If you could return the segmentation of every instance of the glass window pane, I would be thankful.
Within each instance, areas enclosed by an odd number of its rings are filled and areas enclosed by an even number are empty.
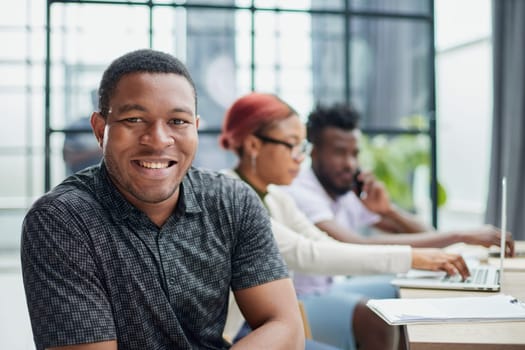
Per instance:
[[[197,87],[198,101],[198,111],[202,118],[203,122],[202,128],[220,128],[225,110],[236,99],[236,72],[234,28],[235,24],[235,16],[233,12],[224,10],[204,10],[188,9],[187,14],[188,29],[187,34],[187,59],[186,64]]]
[[[312,60],[311,39],[311,18],[309,14],[299,13],[282,13],[278,17],[280,23],[279,40],[279,61],[283,63],[283,65],[299,67],[310,69]]]
[[[0,75],[3,79],[0,79],[0,87],[4,88],[7,90],[20,90],[26,85],[27,81],[27,77],[28,71],[26,66],[22,60],[19,64],[4,64],[0,65]]]
[[[432,59],[430,49],[430,25],[426,22],[395,19],[353,19],[351,23],[350,55],[351,61],[350,81],[352,101],[362,114],[362,127],[403,127],[403,119],[412,116],[427,116],[430,106],[430,86],[429,65]]]
[[[224,150],[219,146],[218,138],[218,134],[209,134],[199,133],[199,147],[194,161],[194,165],[208,169],[217,170],[225,169],[234,167],[236,163],[236,157],[232,152]]]
[[[33,28],[30,37],[30,50],[28,54],[31,60],[40,62],[44,62],[46,58],[46,33],[44,27],[39,27],[37,28]]]
[[[310,7],[313,9],[319,9],[340,10],[344,10],[345,4],[345,0],[311,0],[310,3]]]
[[[152,0],[153,4],[182,4],[190,2],[192,2],[192,0],[188,1],[184,0]]]
[[[66,123],[67,123],[66,118],[65,109],[66,111],[66,101],[65,103],[67,93],[64,91],[63,87],[50,88],[50,104],[49,108],[50,118],[50,125],[52,129],[60,129],[64,128]]]
[[[27,0],[25,1],[16,1],[17,4],[25,2],[29,4],[29,18],[28,23],[34,31],[36,29],[40,30],[45,31],[46,19],[46,1],[36,0]],[[6,13],[10,13],[10,11],[6,11]]]
[[[277,92],[277,80],[275,67],[256,66],[255,73],[255,91],[266,92]]]
[[[0,59],[5,60],[21,60],[26,58],[28,53],[27,48],[28,33],[23,29],[19,30],[13,31],[0,31],[0,42],[4,43],[3,48],[0,52]],[[7,42],[9,44],[7,47]]]
[[[449,204],[443,212],[444,216],[451,213],[469,213],[477,216],[479,224],[483,224],[483,217],[487,199],[487,191],[489,183],[489,177],[491,145],[492,109],[492,46],[490,41],[468,46],[437,56],[437,65],[438,127],[438,162],[439,177],[449,191]],[[476,176],[471,176],[472,169],[476,169]],[[443,225],[450,227],[444,217]],[[489,3],[485,4],[490,7]]]
[[[29,172],[27,172],[27,158],[25,155],[23,146],[21,147],[15,147],[11,146],[8,150],[4,148],[0,154],[0,161],[4,164],[9,164],[9,171],[0,171],[0,191],[2,200],[0,202],[4,207],[11,208],[21,207],[27,204],[25,200],[26,192],[26,188]]]
[[[432,1],[428,0],[398,0],[394,1],[390,0],[350,0],[350,5],[353,10],[374,10],[388,12],[399,13],[422,14],[430,14]]]
[[[189,4],[193,4],[212,5],[217,5],[222,6],[235,5],[236,1],[234,0],[187,0],[185,1],[174,1],[177,2],[182,3],[184,2]]]
[[[252,3],[252,0],[235,0],[235,2],[236,6],[243,7],[251,7]]]
[[[0,11],[0,23],[4,26],[20,26],[22,27],[26,25],[28,19],[27,16],[27,9],[28,1],[13,1],[9,5],[4,2],[2,5],[4,11]],[[7,11],[7,6],[9,8]]]
[[[267,35],[270,33],[264,33],[256,32],[254,47],[255,45],[255,57],[254,61],[256,66],[263,65],[277,65],[277,56],[278,52],[277,45],[277,39],[275,35]]]
[[[251,27],[251,13],[248,11],[241,10],[235,12],[235,48],[236,52],[235,54],[237,65],[250,65],[252,60],[251,53],[252,44]]]
[[[179,7],[175,8],[171,7],[155,7],[153,10],[153,48],[161,51],[173,53],[181,60],[185,61],[186,53],[186,10]]]
[[[57,132],[52,134],[50,142],[51,148],[50,162],[51,168],[51,182],[53,187],[59,184],[69,174],[63,157],[63,150],[65,135],[62,133]]]
[[[344,9],[344,4],[345,0],[291,0],[287,1],[271,0],[255,0],[254,3],[255,6],[261,8],[275,8],[297,10],[320,9],[332,9],[330,10],[339,9]]]
[[[55,68],[60,71],[64,81],[57,79],[53,80],[52,111],[51,117],[54,127],[61,128],[77,118],[90,116],[93,111],[97,108],[98,104],[97,91],[102,74],[105,67],[101,65],[90,65],[76,64],[70,65],[64,64]]]
[[[131,50],[148,46],[149,9],[145,6],[76,4],[57,4],[53,9],[52,15],[53,25],[51,52],[52,56],[51,85],[51,102],[50,106],[52,127],[60,129],[65,127],[77,119],[88,117],[96,107],[97,101],[93,96],[99,84],[103,71],[111,61],[122,54]],[[109,31],[107,26],[93,26],[94,22],[115,23]],[[113,18],[122,18],[116,23]]]
[[[306,93],[302,91],[292,90],[288,90],[287,87],[283,87],[279,94],[280,97],[294,108],[297,112],[300,118],[304,121],[306,121],[308,115],[312,109],[314,102],[313,97],[311,93]]]
[[[448,0],[435,1],[435,7],[436,29],[436,47],[439,50],[446,49],[460,45],[477,41],[483,39],[490,43],[491,39],[492,21],[491,1],[487,0],[464,0],[460,1]]]
[[[313,93],[316,102],[320,102],[324,104],[331,104],[337,102],[345,101],[345,88],[346,74],[345,61],[344,18],[341,16],[327,15],[312,15],[312,63]]]
[[[280,90],[294,91],[300,93],[310,96],[312,92],[312,78],[311,73],[309,70],[302,68],[296,68],[288,67],[278,72],[278,82]]]
[[[26,209],[9,208],[4,207],[0,212],[0,222],[2,229],[2,233],[0,236],[0,249],[4,254],[8,251],[18,251],[20,244],[20,236],[23,219],[26,213]],[[12,343],[13,346],[22,342],[25,344],[29,344],[29,339],[23,340],[19,339]],[[0,201],[11,202],[12,199],[4,198],[0,197]],[[1,156],[0,160],[4,161]],[[5,288],[6,284],[2,286]],[[4,341],[3,344],[7,344]]]
[[[27,76],[28,74],[29,83],[34,92],[43,93],[45,84],[45,64],[41,61],[33,61],[31,65],[27,67],[28,71]]]
[[[56,4],[51,14],[52,24],[52,31],[51,43],[52,57],[55,62],[82,63],[96,63],[105,65],[118,56],[133,49],[148,47],[149,43],[149,11],[146,6],[75,4]],[[96,23],[111,23],[110,31],[108,25],[92,25]],[[120,20],[115,21],[116,17]]]
[[[236,80],[237,84],[236,87],[237,95],[242,95],[250,91],[251,89],[251,69],[248,67],[238,67],[235,74],[236,74]]]
[[[35,147],[35,151],[32,153],[36,158],[43,149],[45,132],[44,131],[45,127],[44,114],[44,93],[42,89],[35,88],[32,93],[27,95],[26,98],[27,102],[26,107],[28,111],[27,117],[29,121],[28,129],[26,130],[28,137],[26,146]]]
[[[311,69],[312,63],[311,24],[310,15],[303,13],[284,13],[260,12],[255,15],[256,24],[255,41],[255,89],[259,91],[272,92],[280,94],[286,91],[290,93],[304,93],[307,99],[312,100],[312,76]]]
[[[27,106],[29,101],[26,99],[26,95],[22,92],[16,92],[10,93],[6,92],[0,94],[0,102],[2,119],[4,120],[4,126],[0,130],[0,147],[15,148],[23,148],[29,140],[26,134],[27,128]],[[10,163],[2,163],[6,165]]]

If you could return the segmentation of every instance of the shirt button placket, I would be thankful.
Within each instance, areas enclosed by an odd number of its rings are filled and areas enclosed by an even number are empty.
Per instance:
[[[176,274],[175,267],[174,254],[168,250],[168,246],[164,240],[168,237],[165,229],[159,229],[157,237],[157,244],[161,261],[162,268],[165,274],[165,282],[168,289],[167,293],[168,293],[170,300],[176,300],[178,295],[182,290],[178,278]]]

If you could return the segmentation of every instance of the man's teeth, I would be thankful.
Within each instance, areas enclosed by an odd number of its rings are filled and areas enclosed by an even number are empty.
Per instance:
[[[147,168],[156,169],[166,168],[169,166],[169,162],[153,162],[141,161],[139,162],[140,166]]]

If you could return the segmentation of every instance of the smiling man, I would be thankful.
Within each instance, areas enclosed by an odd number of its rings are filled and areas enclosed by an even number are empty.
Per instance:
[[[99,89],[99,111],[92,114],[91,125],[104,154],[101,164],[72,175],[35,203],[26,216],[22,231],[22,262],[24,283],[36,349],[225,349],[231,346],[222,339],[230,287],[247,321],[256,330],[234,346],[238,348],[300,349],[304,346],[301,321],[293,288],[285,266],[276,248],[265,211],[256,195],[241,182],[191,167],[197,149],[199,117],[196,112],[197,101],[194,83],[183,64],[171,55],[151,50],[138,50],[118,58],[105,70]]]

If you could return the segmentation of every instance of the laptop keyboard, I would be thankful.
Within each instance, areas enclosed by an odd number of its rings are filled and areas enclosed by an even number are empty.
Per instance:
[[[462,280],[460,275],[448,275],[443,278],[443,281],[456,283],[457,282],[477,284],[485,284],[490,271],[491,271],[491,267],[485,266],[478,266],[470,270],[471,274],[466,280]]]
[[[473,271],[473,272],[470,277],[466,279],[466,283],[472,283],[481,284],[486,283],[489,270],[485,268],[478,268]]]

